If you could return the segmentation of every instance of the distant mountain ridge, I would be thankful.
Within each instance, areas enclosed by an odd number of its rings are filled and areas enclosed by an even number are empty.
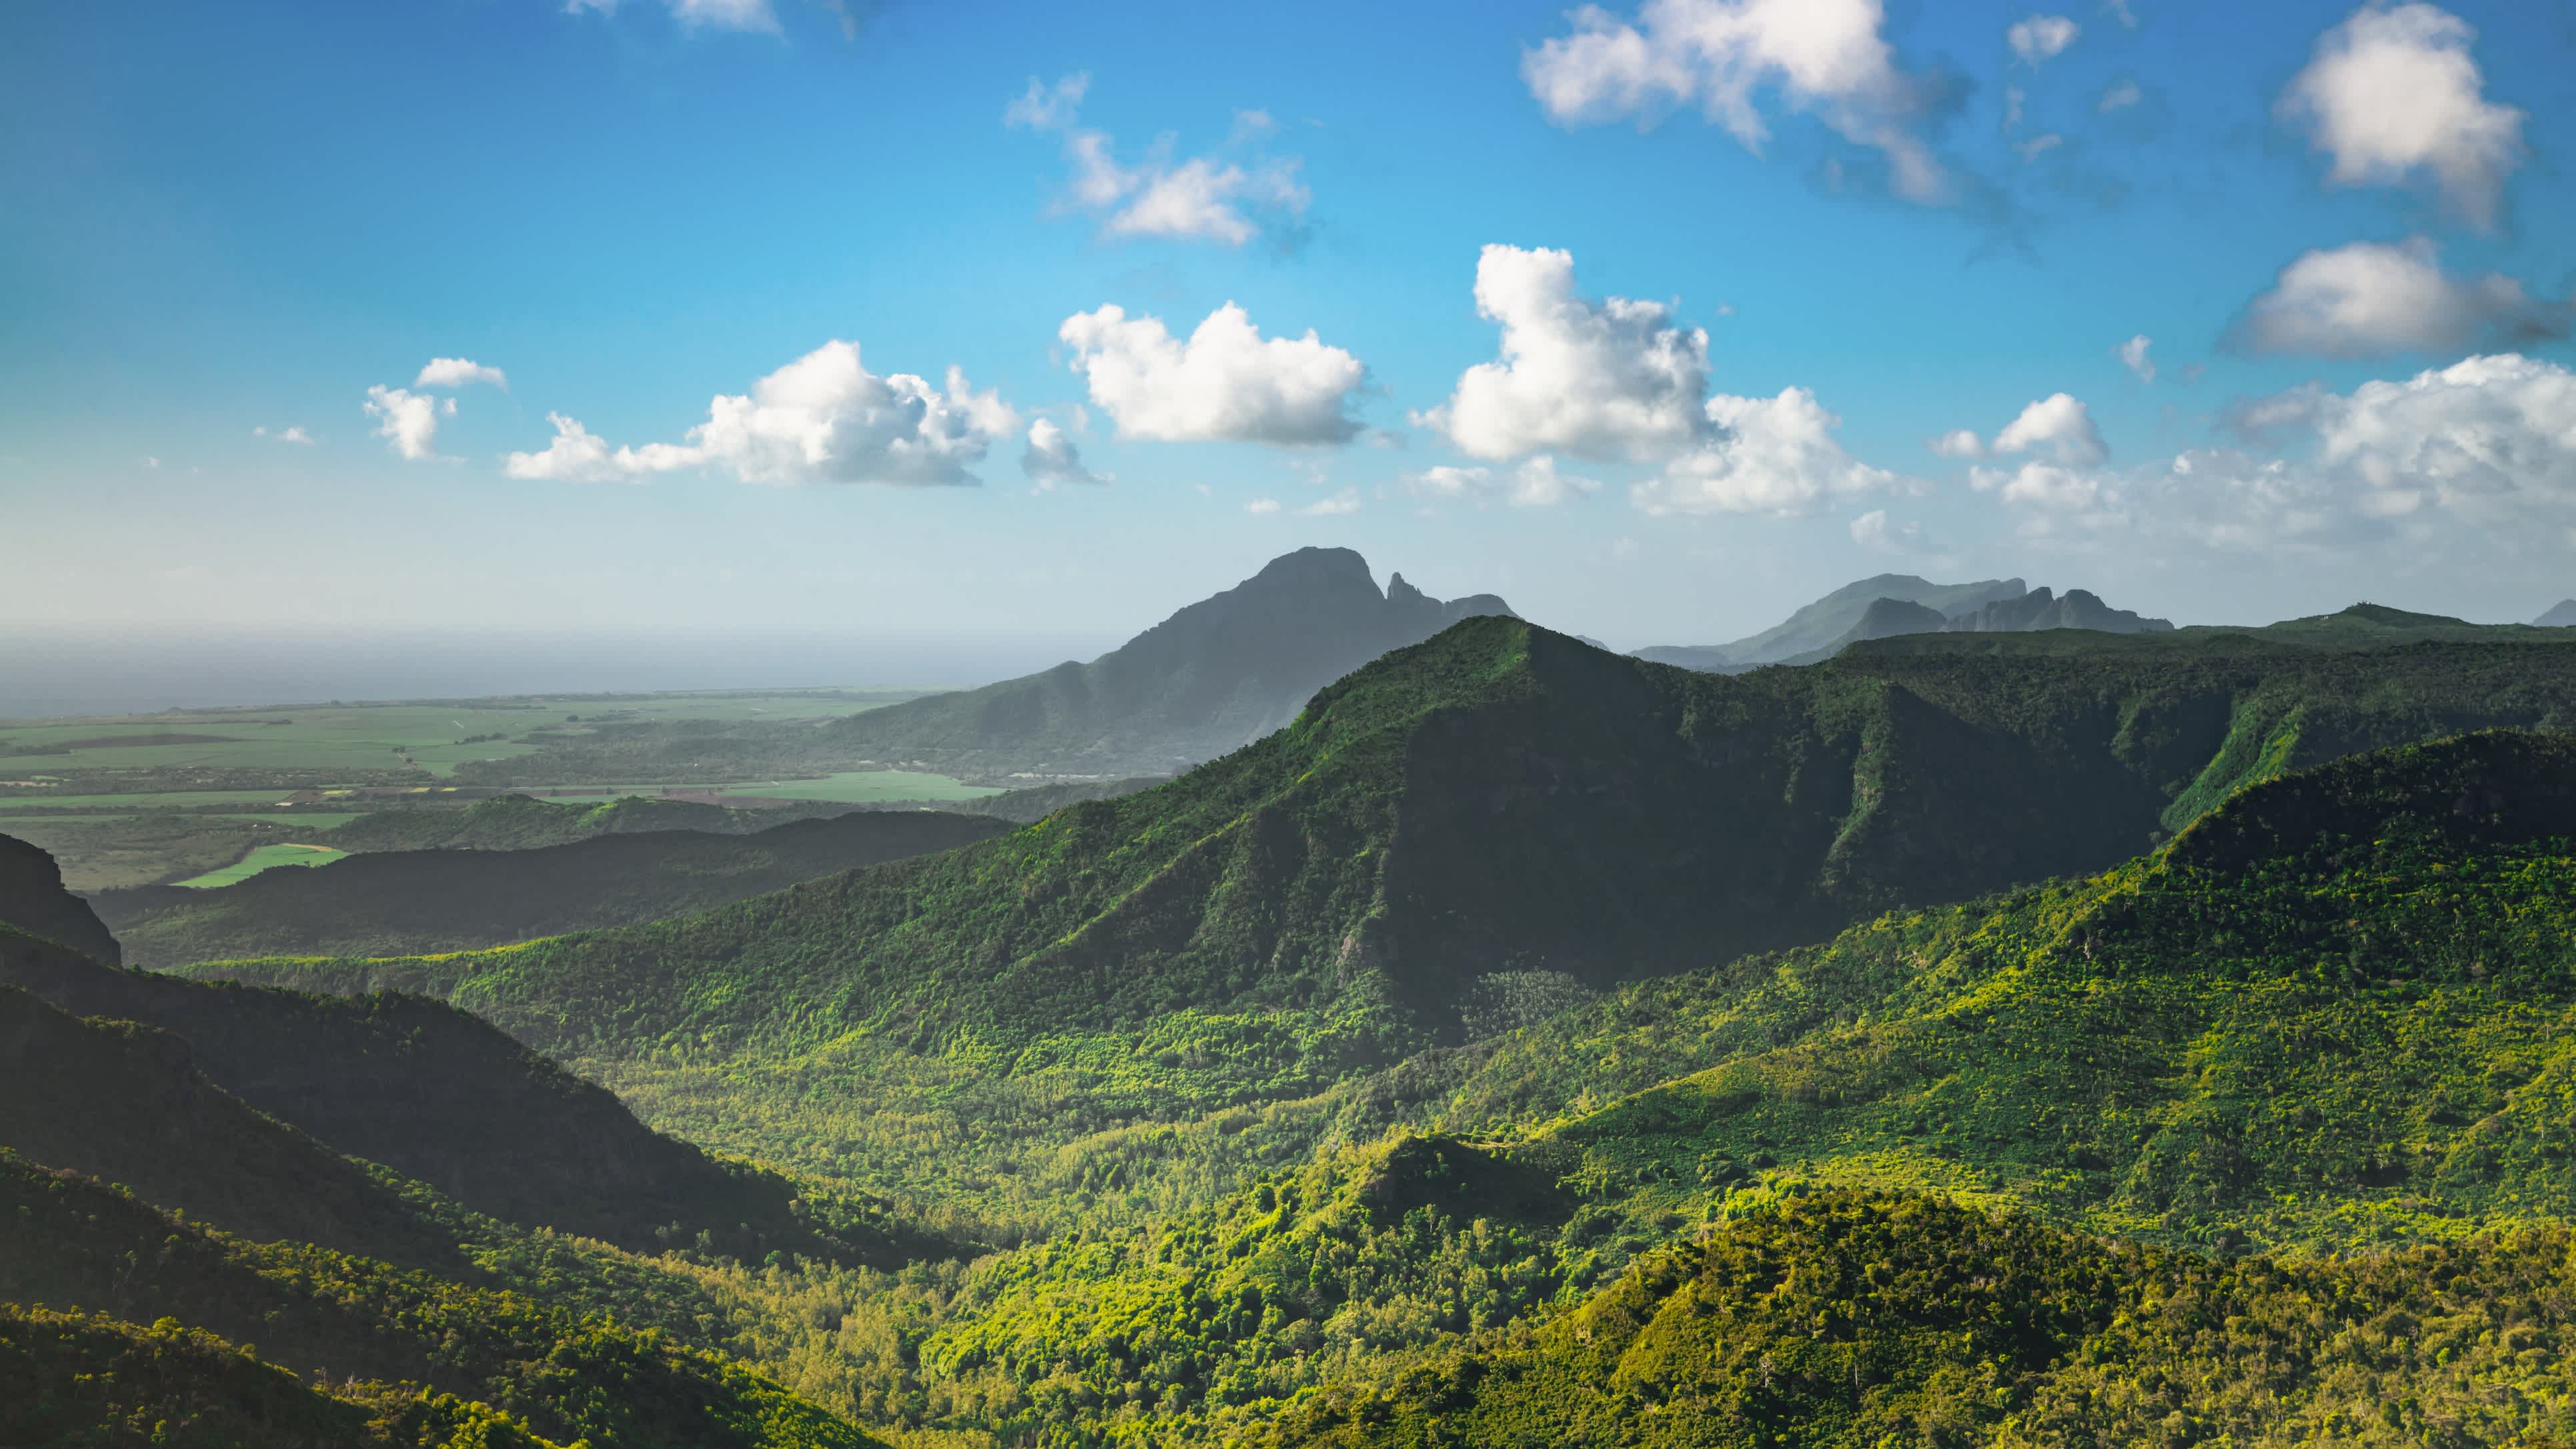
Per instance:
[[[2545,612],[2532,622],[2537,627],[2576,627],[2576,597],[2562,601]]]
[[[2030,632],[2059,629],[2079,629],[2118,634],[2172,631],[2171,622],[2112,608],[2088,590],[2070,589],[2062,597],[2046,586],[2031,591],[2020,578],[1941,586],[1912,575],[1883,575],[1849,584],[1806,606],[1781,625],[1725,646],[1656,646],[1635,651],[1634,657],[1706,672],[1737,673],[1766,664],[1805,665],[1831,658],[1853,643],[1917,634],[1950,632]]]
[[[1724,645],[1653,646],[1633,651],[1633,658],[1710,672],[1734,672],[1768,663],[1779,663],[1834,646],[1858,627],[1873,604],[1884,598],[1918,606],[1941,618],[1993,602],[2021,597],[2028,589],[2021,578],[1943,585],[1912,575],[1884,574],[1850,583],[1798,609],[1786,622]]]
[[[848,717],[830,728],[835,743],[888,763],[916,763],[984,780],[1036,775],[1085,778],[1172,774],[1239,748],[1291,722],[1317,690],[1390,650],[1421,642],[1463,618],[1513,613],[1501,598],[1484,593],[1447,601],[1432,599],[1396,573],[1380,592],[1362,555],[1347,548],[1304,548],[1275,559],[1242,584],[1186,607],[1104,656],[968,691],[926,697]]]
[[[2288,648],[2114,654],[2100,671],[2051,661],[1890,657],[1722,679],[1623,659],[1515,620],[1475,619],[1364,668],[1321,694],[1296,725],[1164,787],[1070,808],[1015,834],[649,927],[555,938],[499,952],[397,961],[216,963],[194,972],[310,989],[423,991],[479,1012],[541,1050],[626,1051],[606,1039],[731,1041],[787,1053],[857,1032],[930,1050],[971,1037],[984,1050],[1070,1032],[1120,1033],[1201,1013],[1262,1013],[1303,1024],[1275,1079],[1303,1086],[1451,1031],[1472,986],[1494,971],[1558,971],[1595,985],[1809,938],[1897,902],[1947,899],[2124,858],[2268,772],[2353,751],[2488,725],[2562,727],[2576,716],[2576,650],[2514,647],[2323,653]]]

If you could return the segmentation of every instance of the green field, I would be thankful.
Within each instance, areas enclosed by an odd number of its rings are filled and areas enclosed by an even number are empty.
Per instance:
[[[34,794],[0,797],[0,804],[15,813],[31,814],[55,810],[101,810],[122,811],[178,809],[211,806],[263,806],[279,804],[288,790],[251,790],[141,791],[131,793],[54,796]]]
[[[913,697],[915,690],[810,689],[316,704],[172,712],[149,716],[0,721],[0,827],[55,852],[75,889],[92,890],[155,883],[220,884],[277,864],[313,864],[309,854],[283,847],[379,808],[461,807],[499,791],[523,790],[571,804],[592,804],[630,794],[713,793],[736,805],[971,800],[996,792],[933,773],[837,767],[867,762],[813,751],[811,725]],[[664,738],[681,743],[671,759],[652,755]]]
[[[918,771],[874,770],[845,772],[809,779],[720,783],[695,786],[640,785],[548,794],[542,797],[553,803],[585,806],[631,795],[654,796],[666,789],[717,792],[735,800],[817,801],[843,803],[971,800],[1002,793],[1001,788],[967,784],[945,775]]]
[[[0,778],[22,779],[104,769],[183,770],[193,768],[329,770],[400,769],[402,758],[442,779],[463,762],[517,757],[542,747],[520,737],[539,729],[573,738],[596,724],[652,720],[785,721],[843,716],[910,697],[918,691],[815,690],[737,694],[709,693],[315,705],[0,724]],[[190,736],[180,742],[144,743],[164,736]]]
[[[230,885],[267,869],[282,867],[311,867],[325,865],[345,857],[346,852],[308,844],[286,843],[259,847],[230,866],[177,882],[181,887],[208,888]]]

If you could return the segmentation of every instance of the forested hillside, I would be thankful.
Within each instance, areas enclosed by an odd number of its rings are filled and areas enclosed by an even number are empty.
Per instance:
[[[896,1253],[870,1202],[809,1201],[786,1179],[645,1129],[614,1097],[459,1010],[421,998],[385,995],[347,999],[184,980],[103,966],[33,938],[0,932],[0,987],[16,987],[69,1013],[156,1026],[184,1041],[187,1060],[245,1101],[343,1152],[398,1169],[495,1218],[649,1249],[667,1241],[675,1224],[749,1257],[782,1250],[853,1261]]]
[[[65,889],[59,867],[48,853],[26,842],[0,834],[0,927],[59,942],[96,959],[112,962],[119,960],[119,944],[89,905]]]
[[[2251,790],[2155,855],[2094,878],[1861,925],[1827,944],[1634,987],[1464,1051],[1347,1084],[1304,1119],[1325,1153],[1253,1173],[1237,1191],[1138,1227],[1107,1218],[974,1267],[935,1316],[911,1374],[971,1386],[976,1407],[947,1422],[1013,1430],[1096,1417],[1100,1442],[1261,1436],[1279,1415],[1287,1442],[1762,1443],[1873,1444],[1910,1419],[1978,1443],[2047,1398],[2003,1443],[2118,1443],[2171,1413],[2247,1432],[2278,1421],[2385,1443],[2485,1443],[2568,1426],[2571,1175],[2563,1143],[2576,1140],[2576,741],[2499,733],[2349,761]],[[1106,1137],[1085,1145],[1115,1170],[1155,1170],[1153,1155]],[[1339,1129],[1374,1120],[1383,1140],[1333,1148]],[[1240,1113],[1222,1128],[1250,1139],[1285,1125]],[[2248,1358],[2263,1343],[2301,1346],[2269,1368]]]
[[[1626,661],[1513,620],[1485,619],[1388,658],[1326,690],[1292,728],[1182,778],[941,854],[869,867],[673,921],[446,957],[229,963],[190,974],[445,996],[325,996],[110,970],[24,936],[0,937],[5,975],[76,1011],[164,1027],[84,1025],[23,998],[6,1022],[65,1065],[19,1093],[30,1162],[125,1178],[153,1207],[281,1235],[258,1251],[90,1200],[36,1254],[77,1268],[67,1300],[130,1325],[160,1316],[284,1352],[357,1334],[364,1381],[424,1383],[543,1437],[640,1434],[496,1369],[542,1353],[582,1383],[699,1384],[718,1436],[733,1402],[777,1403],[758,1443],[860,1428],[911,1446],[1266,1444],[2547,1444],[2576,1430],[2567,1380],[2576,1078],[2576,649],[2523,643],[2332,651],[2243,640],[2089,653],[1859,650],[1832,664],[1725,678]],[[99,1295],[120,1242],[178,1243],[177,1308]],[[439,1303],[465,1346],[420,1368],[373,1314],[410,1324]],[[21,1318],[10,1328],[137,1354],[156,1330]],[[670,1333],[657,1358],[609,1334],[576,1353],[563,1336],[593,1314]],[[769,1165],[694,1156],[528,1046],[612,1087],[656,1127]],[[161,1160],[128,1144],[172,1110],[202,1139]],[[317,1285],[341,1319],[234,1275]],[[371,1388],[297,1410],[355,1415],[391,1401]],[[510,1280],[545,1285],[528,1308],[477,1297]],[[623,1246],[552,1247],[540,1227],[602,1233]]]
[[[360,854],[317,869],[266,871],[221,888],[141,887],[96,893],[89,900],[135,965],[148,968],[245,955],[383,956],[461,950],[687,914],[839,871],[951,848],[1003,833],[1006,823],[983,817],[917,811],[852,813],[780,824],[753,834],[669,830],[609,834],[565,844],[519,849],[434,849]]]
[[[2080,660],[1902,655],[1728,679],[1624,660],[1515,620],[1487,618],[1380,661],[1321,694],[1296,725],[1168,786],[1067,809],[1023,831],[954,852],[848,874],[681,921],[533,943],[504,952],[357,965],[230,965],[229,975],[344,990],[383,985],[447,996],[545,1050],[612,1058],[688,1041],[804,1051],[851,1032],[920,1050],[1018,1052],[1067,1034],[1205,1033],[1235,1096],[1294,1092],[1456,1034],[1477,982],[1535,970],[1597,986],[1810,939],[1897,903],[1945,900],[2122,860],[2182,826],[2241,784],[2309,761],[2485,725],[2553,726],[2576,719],[2576,648],[2444,647],[2352,654],[2227,647]]]

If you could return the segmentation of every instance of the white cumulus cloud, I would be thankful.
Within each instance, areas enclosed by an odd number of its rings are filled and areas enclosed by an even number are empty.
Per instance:
[[[463,358],[434,358],[421,369],[412,386],[416,388],[431,388],[453,390],[476,384],[488,384],[506,391],[508,386],[506,376],[502,369],[483,365]]]
[[[2520,354],[2479,355],[2402,380],[2373,380],[2342,395],[2312,384],[2237,409],[2249,449],[2191,449],[2162,462],[2125,470],[2035,460],[2014,470],[1974,468],[1970,482],[2015,510],[2025,537],[2091,543],[2124,536],[2142,543],[2165,538],[2251,551],[2341,546],[2404,537],[2420,554],[2442,521],[2470,529],[2474,549],[2563,530],[2576,520],[2576,372]]]
[[[2398,245],[2362,242],[2304,253],[2282,270],[2273,288],[2252,301],[2237,333],[2242,342],[2257,351],[2351,358],[2405,351],[2457,351],[2475,347],[2511,346],[2567,336],[2576,324],[2576,306],[2530,298],[2519,282],[2496,273],[2470,279],[2444,273],[2432,242],[2416,237]]]
[[[2059,463],[2078,465],[2096,464],[2108,456],[2107,448],[2084,403],[2062,391],[2031,403],[1991,441],[1991,451],[2000,455],[2036,451]]]
[[[1294,222],[1312,200],[1299,176],[1300,158],[1267,156],[1249,148],[1276,129],[1263,111],[1238,111],[1226,148],[1236,154],[1175,158],[1173,137],[1159,137],[1133,166],[1119,162],[1114,140],[1105,130],[1080,128],[1077,114],[1090,86],[1088,73],[1076,73],[1049,85],[1032,78],[1026,90],[1004,110],[1005,125],[1061,135],[1073,172],[1067,187],[1068,204],[1101,217],[1104,236],[1210,241],[1232,246],[1245,245],[1274,222]]]
[[[401,457],[414,461],[436,459],[435,440],[441,417],[454,415],[456,406],[454,399],[440,399],[402,389],[373,384],[368,390],[364,413],[377,421],[373,435],[387,439],[390,447]]]
[[[1249,501],[1245,506],[1247,512],[1259,516],[1273,515],[1280,512],[1281,506],[1277,500],[1265,497]]]
[[[301,445],[311,445],[316,441],[303,426],[296,425],[273,431],[265,425],[254,426],[253,437],[271,438],[279,442]]]
[[[1919,522],[1893,523],[1885,509],[1876,509],[1859,515],[1852,520],[1848,530],[1854,543],[1872,552],[1894,556],[1915,556],[1939,551]]]
[[[557,436],[540,453],[513,452],[504,457],[504,475],[514,478],[580,482],[634,480],[642,470],[633,465],[631,450],[625,462],[612,453],[605,441],[588,431],[580,422],[563,414],[550,412],[547,417]]]
[[[1359,511],[1361,505],[1356,488],[1347,487],[1334,494],[1293,510],[1298,516],[1323,517],[1347,515]]]
[[[1478,312],[1501,327],[1499,358],[1467,369],[1447,403],[1413,418],[1473,457],[1494,459],[1554,450],[1602,460],[1650,460],[1669,455],[1706,437],[1707,333],[1675,324],[1668,304],[1617,297],[1590,300],[1576,290],[1570,252],[1488,244],[1480,255],[1474,291]]]
[[[1551,507],[1587,496],[1601,488],[1599,481],[1561,472],[1551,456],[1533,457],[1508,470],[1477,466],[1438,465],[1403,476],[1406,487],[1417,496],[1428,501],[1485,504],[1496,500],[1518,508]]]
[[[1961,427],[1926,440],[1926,448],[1938,456],[1955,459],[1981,459],[1986,453],[1986,446],[1981,436],[1973,430]]]
[[[2143,99],[2142,87],[2134,79],[2123,79],[2113,83],[2104,90],[2097,101],[2097,113],[2107,114],[2138,105]]]
[[[1769,142],[1770,129],[1756,96],[1771,94],[1793,111],[1815,115],[1848,140],[1883,154],[1894,193],[1920,203],[1943,203],[1952,191],[1946,171],[1918,131],[1931,88],[1899,68],[1883,32],[1881,0],[1645,0],[1633,22],[1591,3],[1571,11],[1572,33],[1548,40],[1523,54],[1522,77],[1549,119],[1568,125],[1632,118],[1649,123],[1668,109],[1694,105],[1757,156]]]
[[[1037,418],[1030,425],[1020,465],[1023,472],[1042,490],[1060,483],[1098,484],[1109,480],[1092,472],[1083,462],[1072,436],[1051,418]]]
[[[1361,430],[1353,415],[1368,370],[1352,353],[1323,343],[1311,328],[1300,338],[1262,337],[1245,310],[1230,301],[1203,320],[1186,340],[1174,337],[1158,317],[1129,315],[1115,304],[1072,316],[1061,325],[1058,338],[1074,352],[1070,367],[1085,377],[1091,403],[1108,413],[1122,436],[1168,441],[1241,441],[1293,446],[1346,443]]]
[[[782,33],[770,0],[665,0],[666,9],[684,30],[727,30],[774,34]],[[595,12],[613,16],[622,0],[565,0],[565,13]],[[851,28],[849,15],[842,11],[845,33]],[[824,0],[828,7],[839,9],[836,0]]]
[[[2034,14],[2009,26],[2006,33],[2007,43],[2014,54],[2023,64],[2034,67],[2062,53],[2075,43],[2080,34],[2080,25],[2066,16]]]
[[[2124,366],[2143,383],[2152,384],[2157,378],[2157,367],[2150,355],[2152,339],[2144,334],[2137,334],[2117,346],[2113,351]]]
[[[1889,489],[1904,482],[1894,474],[1853,459],[1833,436],[1841,420],[1823,408],[1807,388],[1791,387],[1771,399],[1713,395],[1704,409],[1715,430],[1708,440],[1667,464],[1659,475],[1631,486],[1631,502],[1648,513],[1803,513],[1827,503]]]
[[[958,368],[949,369],[943,388],[909,373],[880,376],[864,367],[857,343],[835,340],[757,380],[749,394],[716,396],[707,420],[688,431],[682,444],[654,443],[612,450],[571,417],[549,414],[558,434],[543,453],[512,453],[504,462],[509,476],[589,481],[705,467],[730,473],[740,481],[776,484],[865,483],[901,486],[971,485],[979,481],[968,469],[984,457],[992,440],[1018,431],[1018,414],[993,391],[974,392]]]
[[[2481,355],[2401,381],[2368,381],[2348,395],[2323,394],[2312,409],[2319,466],[2351,476],[2365,491],[2371,511],[2383,515],[2404,514],[2429,505],[2485,516],[2516,508],[2543,508],[2562,512],[2576,505],[2576,374],[2561,366],[2518,354]]]
[[[2339,186],[2394,185],[2430,178],[2452,211],[2482,230],[2495,225],[2505,180],[2523,159],[2523,111],[2486,100],[2483,74],[2469,51],[2476,32],[2465,21],[2432,5],[2370,3],[2319,37],[2309,64],[2292,79],[2274,109],[2283,123],[2300,127],[2331,160],[2328,183]]]

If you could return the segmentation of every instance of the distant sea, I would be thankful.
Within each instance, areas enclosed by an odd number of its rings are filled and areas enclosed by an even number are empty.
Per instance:
[[[574,636],[437,634],[325,635],[34,634],[0,625],[0,718],[153,713],[169,709],[492,696],[817,687],[932,689],[969,687],[1099,655],[1120,641],[1087,636],[1039,635],[1016,638],[882,638],[807,636]]]

